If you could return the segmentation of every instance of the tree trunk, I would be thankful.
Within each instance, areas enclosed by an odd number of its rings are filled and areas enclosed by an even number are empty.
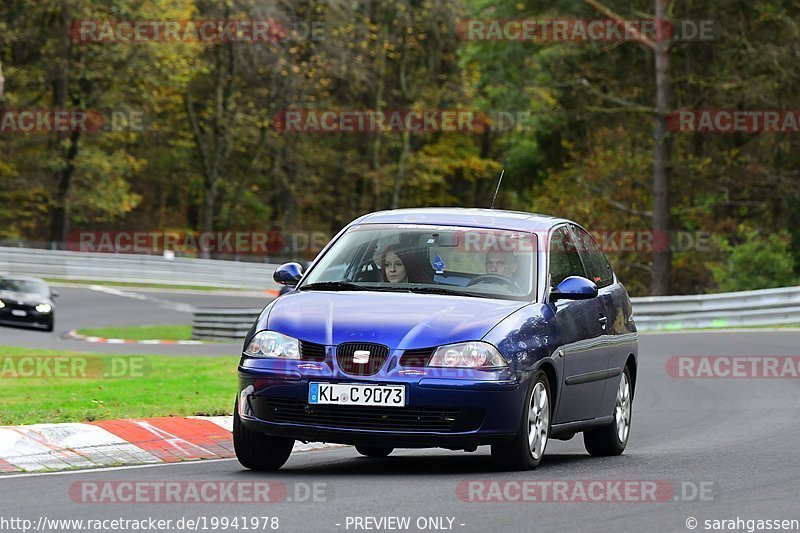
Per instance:
[[[5,79],[3,75],[2,68],[2,63],[0,60],[0,121],[3,117],[4,111],[4,85]],[[2,140],[2,132],[0,132],[0,140]]]
[[[208,126],[200,121],[194,109],[194,103],[191,92],[191,88],[187,88],[185,102],[186,110],[202,165],[204,182],[204,192],[201,227],[204,232],[212,233],[216,227],[216,203],[221,171],[229,156],[232,148],[231,135],[233,126],[234,84],[236,72],[236,61],[233,44],[218,45],[214,51],[215,98],[212,105],[213,113]],[[200,258],[211,258],[211,254],[208,250],[200,249]]]
[[[405,179],[405,165],[410,149],[410,130],[404,129],[402,136],[402,146],[398,161],[397,171],[395,177],[391,209],[396,209],[399,207],[400,195]]]
[[[669,0],[655,0],[655,20],[657,29],[655,39],[651,40],[618,15],[597,0],[583,0],[599,12],[623,25],[626,31],[631,33],[636,41],[653,49],[655,62],[656,103],[653,132],[654,148],[652,191],[652,228],[658,247],[654,250],[651,277],[650,291],[652,295],[662,295],[670,293],[671,261],[671,251],[668,237],[670,212],[669,185],[669,177],[671,164],[670,139],[666,121],[670,110],[670,76],[669,65],[670,39],[665,36],[670,33],[663,31],[668,14]]]
[[[280,181],[280,207],[283,211],[279,224],[283,231],[295,230],[296,216],[296,200],[294,188],[292,184],[293,180],[289,177],[297,173],[293,170],[289,156],[288,147],[286,143],[282,143],[280,151],[275,162],[275,167],[278,173],[273,173],[273,176],[277,176]]]
[[[217,175],[208,175],[205,181],[202,224],[203,231],[209,234],[214,231],[215,227],[214,221],[218,179]]]
[[[73,161],[77,154],[80,135],[79,130],[71,133],[69,146],[63,157],[63,167],[55,173],[56,188],[51,215],[50,238],[51,246],[55,247],[66,241],[69,213],[68,198],[74,166]],[[61,8],[61,55],[54,85],[53,103],[56,110],[63,110],[67,108],[69,85],[69,57],[70,49],[69,33],[70,16],[68,0],[63,0]],[[56,150],[60,151],[63,134],[57,134]]]
[[[668,239],[670,207],[669,192],[670,169],[671,163],[670,137],[667,127],[667,120],[670,107],[670,86],[669,53],[670,41],[663,35],[659,35],[655,42],[656,111],[654,121],[654,150],[652,195],[653,229],[657,241],[665,245],[654,250],[650,292],[654,295],[666,295],[670,290],[671,256],[670,244]],[[655,13],[656,23],[660,28],[667,17],[668,0],[655,0]]]
[[[52,213],[50,239],[52,247],[60,247],[58,243],[65,243],[67,239],[67,235],[69,215],[68,197],[71,184],[71,180],[75,169],[74,160],[77,155],[80,135],[80,131],[75,131],[71,133],[69,146],[64,158],[65,160],[65,166],[56,173],[57,188],[54,200],[54,207]]]
[[[380,156],[382,137],[382,132],[372,132],[373,136],[370,145],[370,169],[373,174],[372,206],[371,210],[376,212],[379,208],[381,187],[379,174],[380,162]],[[380,111],[383,106],[382,102],[383,98],[386,73],[386,53],[384,47],[381,45],[377,76],[375,83],[375,88],[373,104],[374,111]],[[387,31],[384,27],[383,38],[383,43],[387,38]]]

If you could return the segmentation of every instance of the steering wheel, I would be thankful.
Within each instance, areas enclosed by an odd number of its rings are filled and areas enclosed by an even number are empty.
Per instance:
[[[519,291],[519,287],[515,281],[500,275],[494,274],[483,274],[471,279],[467,285],[468,286],[472,286],[483,282],[498,283],[507,287],[512,290]]]

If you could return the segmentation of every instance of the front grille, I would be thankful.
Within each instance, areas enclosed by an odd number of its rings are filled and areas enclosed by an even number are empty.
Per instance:
[[[4,311],[18,310],[22,310],[27,312],[31,312],[35,311],[35,305],[29,305],[24,303],[19,305],[16,300],[11,300],[3,299],[4,305],[5,303]]]
[[[404,351],[400,361],[400,366],[413,367],[425,367],[433,354],[435,348],[422,348],[420,349],[409,349]]]
[[[388,347],[382,345],[367,343],[344,343],[337,346],[336,357],[340,369],[347,374],[366,376],[376,374],[383,366],[388,356],[389,351]],[[358,363],[354,362],[354,356],[356,351],[366,351],[370,353],[366,363]]]
[[[425,407],[426,408],[363,406],[320,405],[309,405],[304,401],[291,399],[254,397],[251,401],[256,416],[261,419],[276,422],[338,428],[395,431],[427,431],[444,432],[453,431],[462,409]],[[461,417],[461,427],[466,423],[474,429],[481,424],[483,411],[477,421],[475,416]]]
[[[300,341],[300,346],[301,360],[320,362],[324,361],[326,357],[326,349],[325,345],[305,341]]]

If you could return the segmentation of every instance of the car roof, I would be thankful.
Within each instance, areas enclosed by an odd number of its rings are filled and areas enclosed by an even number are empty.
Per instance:
[[[4,280],[27,281],[34,281],[44,283],[46,284],[46,281],[43,279],[38,277],[21,275],[6,275],[0,274],[0,280]]]
[[[430,208],[415,208],[381,211],[365,215],[353,222],[353,224],[400,224],[404,223],[441,225],[446,226],[460,226],[493,228],[520,231],[542,231],[547,230],[558,224],[569,221],[565,219],[546,215],[504,210],[477,208],[432,207]]]

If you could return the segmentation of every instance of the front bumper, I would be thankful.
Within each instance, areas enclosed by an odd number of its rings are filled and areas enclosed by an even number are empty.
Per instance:
[[[490,444],[511,438],[518,431],[524,397],[527,389],[523,374],[501,371],[451,370],[401,367],[391,355],[383,370],[370,377],[346,375],[329,359],[323,362],[287,361],[244,358],[239,367],[239,386],[238,409],[243,425],[253,431],[305,441],[396,447],[440,447],[458,449]],[[374,407],[339,405],[309,405],[307,401],[310,382],[389,384],[406,386],[406,407]]]
[[[29,326],[43,328],[47,328],[53,319],[53,312],[44,313],[40,313],[32,309],[11,309],[7,306],[0,309],[0,324],[6,325],[25,326]],[[15,310],[22,310],[26,313],[25,316],[17,316],[12,312]]]

